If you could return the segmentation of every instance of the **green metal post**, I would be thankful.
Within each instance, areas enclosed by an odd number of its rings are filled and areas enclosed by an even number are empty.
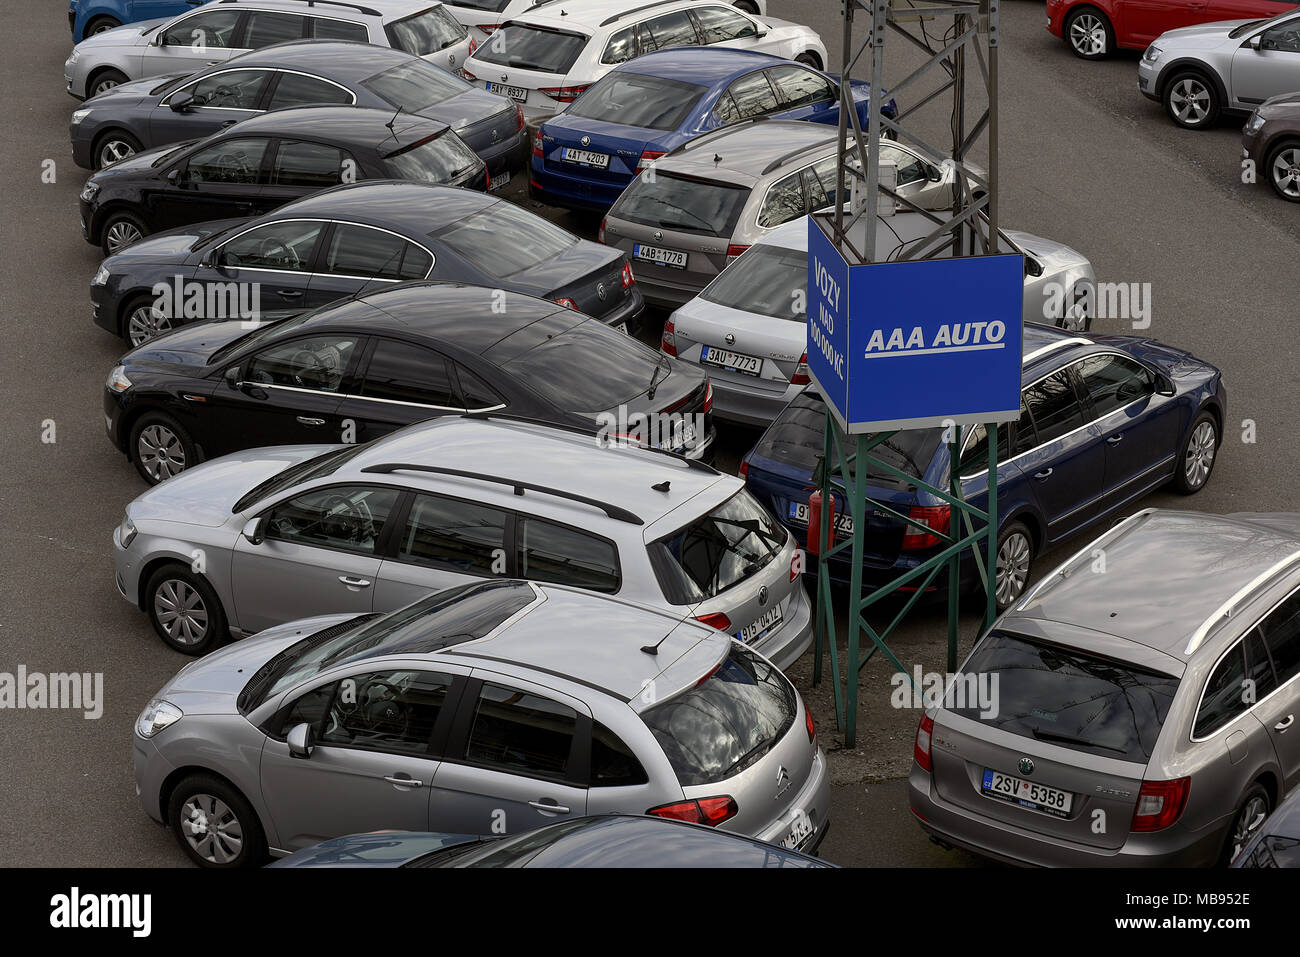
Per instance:
[[[848,637],[848,666],[845,670],[846,688],[846,702],[845,748],[854,748],[856,741],[856,724],[859,682],[859,649],[863,608],[862,579],[866,522],[862,468],[866,455],[864,434],[853,436],[855,452],[853,475],[845,467],[842,477],[848,492],[846,499],[854,523],[854,536],[851,560]]]
[[[998,524],[997,501],[998,485],[997,468],[998,446],[998,424],[994,421],[986,426],[988,437],[988,497],[986,606],[984,624],[985,632],[991,627],[996,615]]]
[[[960,596],[958,586],[960,567],[960,554],[955,554],[948,560],[948,624],[947,673],[955,673],[958,644],[958,634],[960,610],[959,605]],[[949,491],[955,498],[960,496],[959,462],[962,434],[962,427],[954,424],[949,445]],[[959,530],[960,509],[950,506],[949,511],[949,530]]]

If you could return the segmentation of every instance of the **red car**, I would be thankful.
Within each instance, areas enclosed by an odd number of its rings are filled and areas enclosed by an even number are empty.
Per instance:
[[[1214,21],[1262,19],[1295,9],[1298,3],[1279,0],[1047,0],[1048,29],[1052,34],[1065,40],[1075,54],[1085,59],[1098,59],[1108,56],[1118,47],[1142,50],[1165,31]]]

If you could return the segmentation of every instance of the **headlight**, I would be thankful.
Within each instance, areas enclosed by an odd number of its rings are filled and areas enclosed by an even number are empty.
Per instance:
[[[87,182],[80,193],[80,199],[85,202],[92,202],[100,190],[99,185],[93,182]]]
[[[66,60],[66,65],[70,66],[76,63],[80,56],[80,50],[75,48]]]
[[[145,738],[151,738],[183,717],[183,712],[176,706],[162,699],[152,699],[141,713],[136,722],[136,730],[139,735]]]
[[[91,286],[99,286],[106,285],[110,277],[110,273],[106,266],[102,265],[98,268],[96,274],[92,277]]]
[[[1244,133],[1251,134],[1258,132],[1264,124],[1265,120],[1259,111],[1257,110],[1252,113],[1247,122],[1244,129]]]
[[[106,387],[111,391],[117,393],[121,393],[132,387],[132,382],[125,373],[124,366],[118,365],[112,369],[106,382]]]
[[[123,548],[128,547],[137,534],[138,530],[128,516],[124,516],[118,530],[118,535],[119,541]]]
[[[1162,50],[1155,44],[1151,44],[1146,50],[1143,55],[1143,60],[1149,63],[1152,63],[1159,59],[1162,54]]]
[[[93,111],[90,109],[82,109],[73,112],[71,119],[72,125],[78,125]]]

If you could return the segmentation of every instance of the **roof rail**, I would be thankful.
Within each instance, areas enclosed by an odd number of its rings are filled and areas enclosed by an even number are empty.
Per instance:
[[[1054,341],[1037,349],[1022,357],[1022,366],[1059,349],[1072,345],[1089,345],[1094,344],[1093,340],[1083,337],[1073,337]]]
[[[373,8],[344,0],[301,0],[309,7],[313,8],[318,5],[334,6],[352,9],[367,15],[382,16],[381,12]],[[241,0],[218,0],[219,3],[237,3]],[[295,0],[273,0],[273,2],[295,2]]]
[[[654,1],[631,9],[623,11],[612,16],[601,22],[600,26],[602,27],[610,25],[625,17],[637,14],[643,11],[671,3],[679,2],[677,0],[652,0]]]
[[[1286,568],[1300,561],[1300,551],[1296,551],[1271,566],[1237,591],[1214,611],[1195,631],[1185,649],[1184,654],[1189,656],[1195,652],[1214,626],[1231,617],[1240,603],[1257,590],[1260,586]]]
[[[721,134],[733,131],[747,124],[770,121],[770,117],[766,115],[759,115],[748,117],[734,123],[726,125],[697,137],[687,140],[665,154],[665,158],[677,155],[695,147]]]
[[[783,166],[791,160],[814,148],[837,142],[837,137],[831,137],[824,140],[808,144],[791,150],[775,159],[762,169],[762,175],[766,175]]]
[[[1015,606],[1016,611],[1022,611],[1037,594],[1059,579],[1068,578],[1073,571],[1072,567],[1077,560],[1090,553],[1093,549],[1112,542],[1119,537],[1120,532],[1139,519],[1147,516],[1156,511],[1154,506],[1141,510],[1117,523],[1108,531],[1076,552],[1030,590]]]
[[[612,519],[640,526],[644,524],[643,520],[632,512],[617,506],[573,493],[533,483],[471,471],[408,463],[386,463],[365,467],[361,471],[365,473],[388,474],[397,471],[411,471],[453,476],[491,483],[511,486],[515,495],[523,495],[525,491],[532,491],[584,504],[599,509]]]

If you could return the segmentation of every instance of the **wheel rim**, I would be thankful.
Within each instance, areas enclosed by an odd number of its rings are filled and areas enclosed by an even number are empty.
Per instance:
[[[209,616],[201,594],[187,582],[176,578],[162,582],[156,591],[154,601],[154,611],[159,622],[172,640],[179,645],[191,646],[199,643],[207,636]]]
[[[161,482],[183,471],[187,465],[184,447],[180,439],[172,430],[161,424],[153,424],[142,430],[137,443],[137,455],[143,469],[154,482]]]
[[[1251,798],[1242,809],[1234,826],[1233,837],[1233,849],[1232,856],[1235,857],[1260,827],[1267,816],[1268,810],[1268,804],[1265,798],[1257,795]]]
[[[104,78],[95,84],[92,90],[92,95],[97,95],[117,86],[120,81],[110,78]]]
[[[137,346],[171,329],[170,319],[153,305],[146,305],[133,310],[128,319],[128,337],[132,346]]]
[[[1075,50],[1086,56],[1098,56],[1106,52],[1107,37],[1105,27],[1100,18],[1094,15],[1084,13],[1075,18],[1070,28],[1070,40]]]
[[[1213,424],[1208,421],[1201,421],[1194,430],[1189,440],[1185,463],[1185,478],[1190,487],[1199,488],[1206,482],[1212,468],[1216,452],[1216,433]]]
[[[1176,117],[1186,125],[1193,126],[1203,123],[1208,118],[1210,103],[1210,92],[1204,84],[1194,78],[1183,78],[1173,85],[1170,94],[1170,103]]]
[[[180,816],[180,828],[189,846],[200,858],[211,863],[226,864],[238,858],[243,848],[242,826],[232,809],[217,797],[204,793],[192,795],[182,806]]]
[[[1290,198],[1300,199],[1300,148],[1290,147],[1280,151],[1273,160],[1272,171],[1274,182],[1279,192]]]
[[[139,227],[128,221],[121,220],[111,223],[106,233],[106,245],[111,254],[141,239],[143,234]]]
[[[91,32],[91,35],[97,35],[116,28],[121,25],[109,22],[102,22],[95,27]]]
[[[996,576],[996,597],[1001,605],[1008,605],[1022,592],[1027,582],[1031,556],[1031,546],[1029,540],[1023,533],[1013,532],[1004,541],[998,550]]]
[[[130,143],[119,139],[112,139],[105,143],[101,148],[99,159],[101,168],[109,166],[135,154],[136,150]]]

